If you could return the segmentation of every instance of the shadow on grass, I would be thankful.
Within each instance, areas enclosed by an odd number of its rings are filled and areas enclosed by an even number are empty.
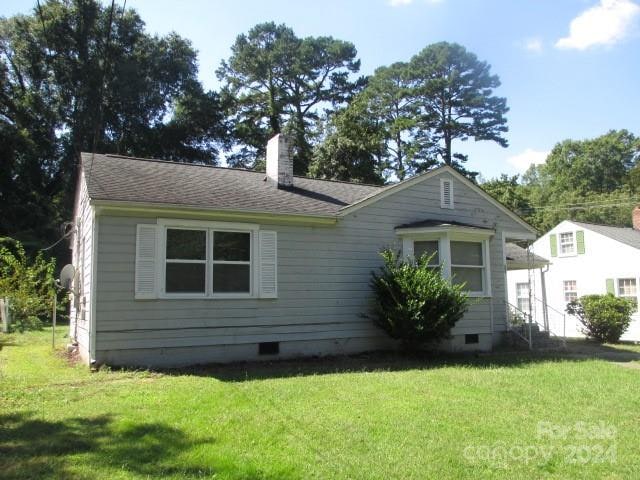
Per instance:
[[[194,440],[182,431],[160,423],[116,424],[111,416],[100,416],[92,418],[74,418],[63,421],[42,420],[31,414],[0,415],[0,477],[4,479],[89,478],[108,478],[111,473],[129,473],[133,475],[154,478],[173,476],[181,478],[200,478],[218,473],[215,467],[188,464],[182,464],[179,458],[180,454],[197,445],[215,443],[212,439]]]
[[[161,372],[171,375],[181,375],[185,374],[210,377],[229,382],[239,382],[252,380],[329,374],[389,371],[424,370],[451,367],[465,367],[482,369],[497,368],[522,368],[535,363],[569,361],[582,361],[594,359],[603,359],[621,362],[640,361],[640,353],[622,350],[598,344],[600,348],[582,351],[572,351],[570,346],[566,351],[538,352],[503,350],[499,349],[491,353],[465,354],[426,353],[409,355],[396,352],[372,352],[358,355],[306,358],[287,360],[240,362],[228,364],[215,364],[165,370]]]

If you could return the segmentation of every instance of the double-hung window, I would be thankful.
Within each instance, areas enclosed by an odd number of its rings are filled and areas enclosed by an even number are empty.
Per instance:
[[[516,296],[517,306],[518,310],[524,313],[529,314],[531,313],[530,290],[529,282],[523,282],[521,283],[516,283]]]
[[[483,248],[483,242],[467,241],[451,241],[450,244],[452,281],[456,284],[464,284],[467,290],[473,293],[482,294],[485,290],[485,264]]]
[[[165,293],[180,293],[205,294],[206,290],[207,244],[207,230],[200,230],[177,228],[166,228],[166,242]]]
[[[565,232],[560,234],[560,255],[571,255],[575,254],[576,249],[575,251],[574,232]]]
[[[578,296],[577,289],[577,280],[563,280],[563,285],[564,301],[568,303],[577,300]]]
[[[638,300],[637,287],[635,278],[622,278],[618,280],[618,296],[623,298],[627,298],[633,302],[637,310]]]
[[[425,257],[429,259],[428,266],[436,268],[440,265],[439,240],[419,240],[414,242],[413,246],[414,250],[414,258],[419,259]]]
[[[252,253],[253,236],[251,231],[230,231],[213,228],[196,228],[167,226],[165,230],[164,255],[165,264],[164,273],[164,293],[169,296],[200,296],[205,297],[228,296],[250,296],[252,292]]]
[[[235,232],[213,231],[212,286],[213,293],[250,293],[251,289],[251,234],[247,232]]]

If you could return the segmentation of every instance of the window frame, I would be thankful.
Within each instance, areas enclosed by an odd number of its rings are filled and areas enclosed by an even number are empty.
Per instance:
[[[579,298],[577,284],[577,280],[572,279],[570,280],[563,280],[562,286],[563,296],[564,302],[567,303],[574,301],[574,300],[567,300],[567,293],[570,293],[575,294],[575,301]],[[575,287],[574,289],[567,289],[567,283],[571,283],[572,281]]]
[[[438,240],[438,252],[442,276],[450,280],[452,276],[452,267],[468,267],[464,265],[451,265],[451,241],[475,243],[481,243],[483,266],[468,266],[482,269],[483,273],[482,279],[483,291],[467,291],[468,297],[491,298],[492,294],[490,246],[490,237],[496,233],[492,230],[487,230],[469,227],[453,227],[442,229],[410,229],[396,231],[402,237],[403,255],[407,258],[414,259],[414,242]]]
[[[532,313],[530,293],[530,282],[516,282],[515,287],[516,306],[520,311],[529,315]],[[521,308],[520,303],[521,300],[525,300],[527,305],[527,310]],[[520,286],[525,286],[526,296],[520,295]]]
[[[620,277],[615,279],[615,286],[616,296],[622,298],[630,299],[635,301],[636,307],[634,311],[638,311],[639,292],[638,287],[638,279],[635,277]],[[621,293],[620,282],[623,281],[628,281],[634,281],[635,295],[629,295]]]
[[[457,268],[472,269],[480,270],[482,273],[481,278],[482,286],[482,290],[478,291],[468,291],[469,296],[482,296],[487,289],[487,284],[489,280],[486,277],[486,257],[484,241],[477,240],[457,239],[450,239],[449,246],[449,258],[451,267],[451,278],[453,278],[453,269]],[[480,244],[482,259],[482,265],[455,264],[453,263],[453,259],[451,253],[451,242]]]
[[[193,220],[159,219],[157,223],[160,227],[159,240],[159,247],[157,251],[157,263],[161,268],[157,268],[158,298],[165,299],[245,299],[258,298],[259,272],[257,267],[259,263],[259,253],[257,237],[259,230],[259,226],[254,224],[223,222],[212,222]],[[166,258],[167,229],[201,230],[206,231],[205,280],[205,293],[166,292],[166,264],[168,260],[186,263],[203,263],[203,260],[178,260]],[[215,261],[220,264],[249,264],[249,277],[250,285],[249,292],[227,292],[217,293],[213,292],[213,269],[214,265],[213,252],[214,232],[248,233],[250,237],[250,261]]]
[[[568,257],[577,255],[577,250],[576,231],[567,231],[558,233],[558,257]],[[562,239],[563,235],[571,235],[571,243],[565,243],[564,245],[571,245],[571,251],[567,252],[563,252],[563,242]]]

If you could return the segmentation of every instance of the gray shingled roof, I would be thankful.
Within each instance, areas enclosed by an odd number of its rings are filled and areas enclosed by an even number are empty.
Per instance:
[[[505,243],[505,257],[507,261],[507,268],[512,270],[528,268],[530,266],[533,268],[539,268],[550,263],[546,258],[545,258],[533,253],[528,253],[527,249],[521,247],[516,244],[508,242],[509,243]]]
[[[622,243],[638,249],[640,249],[640,231],[634,229],[629,227],[618,227],[594,224],[572,221],[572,223],[600,234]]]
[[[240,211],[327,216],[335,215],[340,209],[375,194],[383,188],[378,186],[295,177],[293,189],[278,189],[273,183],[265,181],[265,174],[252,171],[120,156],[82,153],[82,162],[90,198],[96,200],[150,203]]]

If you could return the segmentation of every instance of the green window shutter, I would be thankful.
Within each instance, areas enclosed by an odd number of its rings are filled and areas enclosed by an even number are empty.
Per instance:
[[[557,236],[556,234],[552,234],[548,237],[550,238],[550,242],[551,256],[556,258],[557,254]]]
[[[606,279],[606,289],[607,293],[611,293],[611,294],[615,295],[615,292],[614,279]]]
[[[584,254],[585,252],[585,248],[584,231],[580,230],[576,232],[576,237],[577,253],[580,254]]]

